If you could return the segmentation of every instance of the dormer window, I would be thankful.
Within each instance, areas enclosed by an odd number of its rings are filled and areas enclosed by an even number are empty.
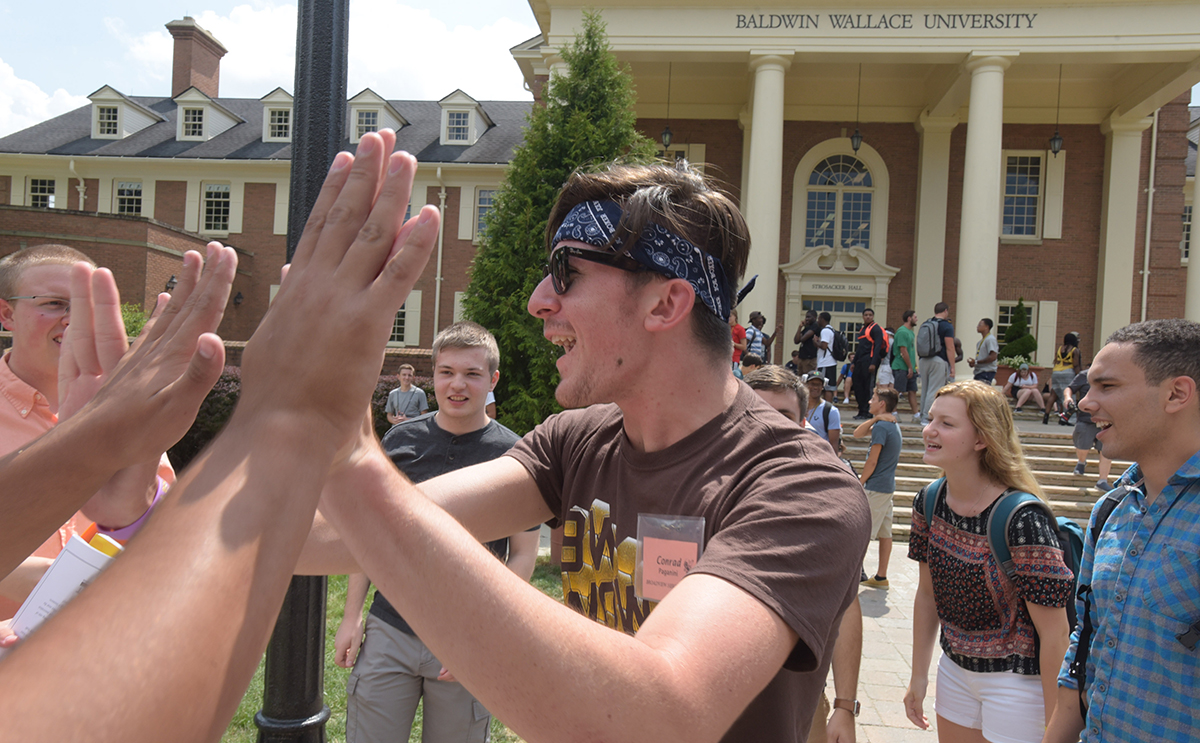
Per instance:
[[[213,139],[240,123],[244,123],[243,119],[222,106],[215,100],[201,92],[196,87],[191,87],[173,99],[177,105],[177,139],[184,141],[201,141]]]
[[[376,110],[358,110],[357,114],[356,133],[356,139],[361,139],[364,134],[372,132],[377,132],[379,129],[379,112]]]
[[[98,137],[118,137],[120,132],[119,123],[119,108],[115,106],[96,106],[97,126],[96,131]]]
[[[446,138],[448,142],[463,143],[468,142],[470,138],[470,112],[464,111],[449,111],[447,114],[447,127]]]
[[[163,120],[159,114],[136,103],[109,86],[105,86],[89,96],[92,106],[92,127],[91,136],[95,139],[122,139]]]
[[[398,131],[409,123],[404,118],[390,103],[368,88],[364,90],[349,100],[350,113],[348,118],[349,128],[348,135],[352,143],[357,143],[366,133],[389,129]]]
[[[439,143],[443,145],[460,145],[473,146],[493,123],[479,103],[461,90],[460,89],[438,102],[442,109],[441,126]]]
[[[264,107],[263,112],[263,142],[291,142],[291,127],[293,115],[292,96],[281,88],[277,88],[261,99]]]
[[[290,140],[290,129],[291,109],[272,109],[269,111],[268,134],[268,138],[274,140]]]
[[[187,139],[204,139],[204,108],[184,108],[182,111],[182,138]]]

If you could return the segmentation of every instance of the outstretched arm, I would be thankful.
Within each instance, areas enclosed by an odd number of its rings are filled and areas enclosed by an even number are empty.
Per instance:
[[[202,259],[197,252],[186,253],[179,286],[167,305],[126,353],[116,285],[110,272],[81,263],[72,268],[72,322],[67,331],[61,355],[67,357],[60,369],[60,415],[65,419],[37,440],[0,460],[0,472],[5,483],[5,497],[0,500],[0,575],[6,575],[122,469],[156,459],[185,433],[223,365],[224,347],[212,332],[220,321],[234,273],[234,260],[210,262],[210,270],[201,276]],[[144,512],[146,493],[134,491]],[[125,501],[126,512],[138,510],[137,502]]]
[[[215,740],[226,727],[266,645],[327,472],[338,450],[350,442],[376,382],[393,317],[424,267],[437,234],[438,212],[429,206],[401,228],[417,163],[410,155],[389,153],[395,136],[388,132],[364,135],[357,160],[344,153],[337,155],[275,302],[244,352],[242,400],[226,428],[187,471],[125,553],[92,585],[0,665],[0,684],[8,690],[0,699],[0,737],[33,740]],[[225,248],[211,259],[232,273],[233,251]],[[325,362],[311,363],[312,345],[323,347]]]
[[[863,618],[860,601],[856,595],[842,618],[832,657],[832,667],[836,698],[857,699],[857,688],[861,663],[863,635]],[[839,707],[833,710],[827,724],[827,743],[854,743],[856,737],[855,718],[848,710]]]

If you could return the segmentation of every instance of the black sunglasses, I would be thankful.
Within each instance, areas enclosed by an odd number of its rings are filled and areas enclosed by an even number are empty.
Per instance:
[[[590,250],[564,245],[555,250],[547,263],[543,265],[544,275],[552,277],[552,285],[557,294],[562,295],[566,293],[572,281],[569,260],[573,257],[632,272],[638,272],[648,270],[647,268],[625,254]]]

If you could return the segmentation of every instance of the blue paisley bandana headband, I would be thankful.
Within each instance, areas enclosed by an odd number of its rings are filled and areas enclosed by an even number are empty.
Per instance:
[[[624,252],[649,270],[674,278],[686,280],[693,288],[698,299],[722,320],[728,320],[732,302],[732,291],[721,262],[682,237],[655,223],[647,223],[637,241]],[[552,247],[565,240],[573,240],[604,249],[620,250],[623,245],[612,241],[624,211],[615,202],[594,200],[580,203],[571,209],[554,235]]]

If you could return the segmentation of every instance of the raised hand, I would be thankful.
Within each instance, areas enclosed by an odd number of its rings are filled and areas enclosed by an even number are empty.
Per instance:
[[[161,297],[151,321],[127,352],[116,287],[110,272],[77,263],[72,272],[72,321],[66,332],[60,365],[60,419],[88,415],[87,425],[98,426],[97,441],[121,442],[115,451],[105,451],[119,467],[155,460],[188,430],[203,399],[220,374],[224,361],[224,345],[213,332],[222,318],[236,268],[236,255],[232,249],[210,242],[206,267],[198,252],[186,253],[179,286],[166,304]]]
[[[427,206],[405,224],[403,218],[416,169],[416,160],[408,153],[391,153],[395,135],[388,131],[363,136],[356,157],[343,152],[337,156],[309,218],[289,270],[271,308],[245,350],[242,368],[243,390],[238,409],[248,416],[275,412],[303,416],[305,424],[322,427],[338,448],[349,442],[377,380],[382,362],[382,354],[396,313],[423,270],[436,239],[439,218],[436,208]],[[313,348],[320,349],[320,360],[313,361]]]

